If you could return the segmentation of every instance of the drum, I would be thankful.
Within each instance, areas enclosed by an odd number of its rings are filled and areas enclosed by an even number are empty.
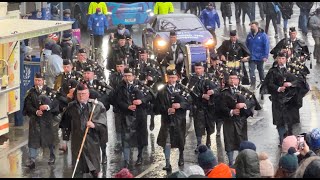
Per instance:
[[[241,65],[239,60],[235,61],[226,61],[226,65],[227,67],[235,70],[240,71]]]

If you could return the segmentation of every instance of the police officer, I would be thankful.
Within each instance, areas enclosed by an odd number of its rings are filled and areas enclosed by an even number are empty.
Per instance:
[[[188,87],[193,90],[194,93],[191,93],[192,99],[192,108],[194,120],[194,124],[197,141],[197,147],[195,150],[196,154],[198,151],[198,146],[203,143],[201,141],[203,135],[207,134],[206,144],[209,148],[211,145],[210,134],[214,133],[215,127],[215,120],[214,116],[215,108],[215,99],[219,94],[219,84],[217,80],[210,77],[208,73],[205,73],[204,68],[204,64],[201,62],[197,62],[194,67],[195,73],[190,78]]]
[[[276,57],[282,48],[286,48],[290,50],[292,54],[293,55],[297,57],[304,56],[309,56],[309,50],[307,45],[306,42],[301,39],[297,38],[297,32],[295,28],[296,27],[293,27],[289,28],[289,38],[285,38],[280,41],[269,53],[275,55],[273,56],[276,60]]]
[[[124,158],[124,165],[127,169],[129,165],[130,155],[130,148],[134,147],[138,147],[138,155],[136,165],[142,165],[142,153],[144,146],[148,145],[147,117],[146,109],[146,105],[152,98],[151,94],[143,90],[142,86],[138,80],[135,80],[134,73],[132,68],[126,68],[124,71],[124,79],[120,85],[118,89],[117,102],[121,112],[123,114],[123,118],[121,119],[122,133],[121,137],[122,141],[123,150]]]

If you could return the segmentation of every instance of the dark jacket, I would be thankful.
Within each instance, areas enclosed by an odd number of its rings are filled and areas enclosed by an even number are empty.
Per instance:
[[[222,17],[230,17],[232,16],[231,3],[232,2],[221,2],[221,6],[220,7],[222,15]]]
[[[295,176],[295,178],[320,178],[320,172],[319,174],[320,168],[320,157],[318,156],[311,156],[300,163],[300,165],[296,171]]]
[[[92,120],[95,126],[92,130],[90,127],[85,141],[80,159],[78,164],[77,171],[81,171],[84,173],[88,173],[92,171],[100,171],[100,163],[101,159],[100,152],[100,142],[104,137],[108,142],[108,136],[102,137],[103,136],[108,135],[107,121],[106,110],[101,102],[98,102],[94,110]],[[80,104],[76,101],[71,102],[64,113],[63,112],[62,119],[60,125],[61,128],[70,129],[67,133],[71,133],[71,144],[72,160],[72,164],[75,165],[80,148],[84,135],[85,130],[87,122],[93,109],[93,99],[89,99],[87,106],[84,110],[81,110]],[[68,138],[63,140],[69,140]]]
[[[189,84],[189,88],[191,89],[192,88],[194,93],[191,93],[192,99],[192,108],[194,119],[194,123],[196,135],[198,137],[205,135],[206,131],[209,135],[210,134],[214,133],[215,127],[215,116],[216,104],[216,100],[220,94],[219,83],[219,82],[214,79],[215,78],[209,76],[209,74],[205,73],[201,78],[201,79],[195,74],[190,77]],[[211,96],[209,101],[206,100],[202,98],[202,95],[207,93],[208,90],[213,90],[214,94]]]
[[[186,127],[186,111],[188,104],[185,98],[182,94],[182,89],[180,85],[176,84],[174,92],[172,94],[168,89],[168,84],[163,89],[159,91],[156,100],[155,106],[155,110],[156,114],[161,114],[161,125],[157,140],[157,143],[159,146],[166,147],[167,133],[169,130],[170,138],[171,148],[184,148],[185,143]],[[168,115],[168,109],[172,107],[172,103],[180,103],[181,108],[177,110],[174,115]]]
[[[53,97],[54,95],[51,89],[47,86],[43,86],[42,92],[38,92],[35,87],[32,87],[27,93],[24,103],[23,111],[24,115],[27,115],[30,119],[29,123],[29,127],[28,148],[34,148],[47,147],[52,144],[54,139],[53,134],[53,119],[59,112],[59,105],[57,100]],[[51,109],[48,111],[43,111],[43,115],[39,117],[36,115],[36,111],[39,109],[40,105],[48,105]],[[49,102],[45,102],[41,96],[45,96],[51,99]]]
[[[236,93],[232,93],[231,87],[227,86],[222,90],[221,95],[221,99],[218,107],[218,111],[223,115],[224,123],[223,129],[224,137],[225,150],[228,151],[238,150],[242,141],[248,141],[247,130],[247,119],[249,116],[253,116],[253,109],[260,110],[261,108],[257,100],[252,92],[242,86],[238,86]],[[237,103],[246,103],[247,109],[240,109],[240,115],[236,116],[236,115],[231,116],[230,111],[235,108]]]
[[[284,19],[290,19],[292,14],[293,14],[293,2],[277,2],[277,4],[278,4],[281,11],[282,17]]]
[[[234,165],[236,172],[236,178],[260,178],[260,165],[258,155],[254,150],[249,149],[245,149],[240,152],[237,157]]]
[[[275,2],[265,2],[265,7],[266,11],[265,11],[267,16],[273,16],[273,17],[277,16],[277,11],[276,13],[275,8],[274,6],[278,4]]]
[[[121,122],[123,134],[122,135],[122,139],[124,143],[124,147],[142,147],[148,145],[147,117],[146,106],[151,99],[152,99],[152,95],[148,92],[146,92],[146,89],[142,89],[142,85],[139,81],[135,80],[133,83],[132,87],[128,88],[126,82],[123,80],[118,89],[117,102],[120,111],[123,115]],[[128,108],[136,98],[142,100],[142,104],[137,106],[137,109],[134,111],[129,110]]]
[[[315,2],[306,2],[300,1],[302,2],[296,2],[296,4],[300,9],[309,10],[309,12],[312,7],[314,3]]]
[[[276,63],[269,71],[266,76],[264,83],[266,83],[267,90],[271,94],[272,108],[273,120],[273,124],[279,126],[283,125],[286,123],[294,124],[300,122],[299,110],[298,97],[298,85],[299,81],[295,75],[287,71],[289,67],[287,64],[287,69],[283,74],[280,69]],[[282,86],[284,82],[291,82],[293,87],[286,88],[285,92],[277,92],[278,88]]]

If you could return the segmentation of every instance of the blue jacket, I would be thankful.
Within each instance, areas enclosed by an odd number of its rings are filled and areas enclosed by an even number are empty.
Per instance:
[[[104,35],[105,31],[104,30],[108,28],[108,24],[107,17],[103,14],[93,13],[95,14],[90,15],[88,22],[88,29],[95,35]]]
[[[211,26],[214,30],[216,27],[216,23],[217,25],[217,27],[220,28],[220,21],[219,16],[216,10],[214,9],[212,10],[204,9],[201,13],[200,19],[201,21],[208,30],[208,27],[206,26]]]
[[[79,27],[78,21],[76,19],[68,17],[67,19],[67,17],[63,17],[63,21],[74,21],[74,23],[72,25],[72,29],[78,29]]]
[[[268,58],[269,52],[269,40],[267,35],[264,31],[264,30],[259,28],[259,30],[255,37],[253,36],[252,32],[249,33],[246,40],[246,45],[251,53],[250,60],[261,61],[264,59],[262,58]]]

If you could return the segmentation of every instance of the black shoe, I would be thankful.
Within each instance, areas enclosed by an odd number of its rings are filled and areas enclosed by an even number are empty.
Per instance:
[[[124,168],[128,168],[129,166],[129,162],[125,160],[124,163],[123,169]]]
[[[30,169],[35,169],[35,162],[30,160],[28,163],[27,165],[26,163],[26,167],[28,167]]]
[[[55,156],[53,156],[49,158],[48,163],[50,165],[54,165],[55,163]]]
[[[169,172],[173,171],[172,170],[172,166],[169,164],[170,165],[165,165],[167,166],[163,167],[163,170],[165,170]]]
[[[142,157],[138,157],[138,158],[135,165],[138,166],[142,164]]]
[[[183,166],[184,164],[184,158],[183,157],[179,157],[178,164],[178,166]]]
[[[106,164],[107,162],[107,157],[105,153],[103,153],[102,156],[101,164]]]

